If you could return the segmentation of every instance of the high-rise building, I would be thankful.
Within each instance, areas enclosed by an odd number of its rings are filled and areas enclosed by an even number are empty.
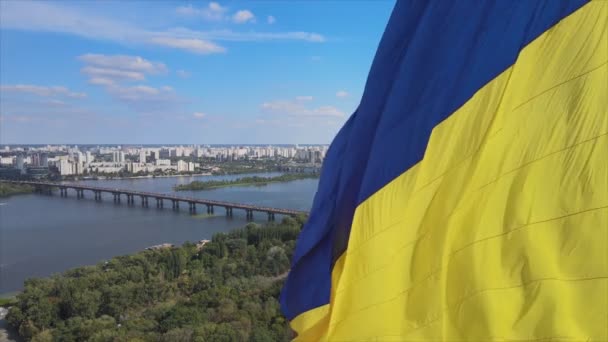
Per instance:
[[[171,154],[169,149],[162,149],[161,151],[160,149],[159,155],[157,159],[166,159],[171,157]]]
[[[40,155],[39,153],[35,153],[31,155],[31,166],[35,166],[36,167],[40,166]]]
[[[142,148],[139,153],[139,162],[143,164],[147,163],[146,162],[146,151]]]
[[[186,162],[182,160],[178,160],[177,163],[177,170],[178,172],[187,171],[187,162]]]
[[[40,156],[39,162],[39,166],[44,167],[48,167],[48,154],[46,153],[41,153]]]
[[[73,166],[71,162],[69,160],[65,159],[60,159],[58,164],[58,168],[60,175],[70,175],[74,173]]]
[[[124,163],[125,161],[125,155],[123,151],[113,151],[112,154],[112,161],[115,163]]]
[[[18,154],[16,157],[16,168],[20,170],[21,174],[24,174],[25,172],[24,161],[24,157],[22,154]]]
[[[182,160],[178,160],[177,165],[177,171],[180,172],[184,172],[189,171],[188,166],[188,162],[186,162]]]

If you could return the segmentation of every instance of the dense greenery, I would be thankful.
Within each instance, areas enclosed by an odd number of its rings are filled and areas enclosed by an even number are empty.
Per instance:
[[[189,190],[204,190],[222,187],[233,186],[261,185],[265,185],[270,183],[287,182],[301,179],[314,178],[318,178],[318,174],[310,173],[287,173],[282,175],[273,177],[263,177],[255,176],[238,178],[233,180],[222,180],[200,181],[194,181],[190,183],[175,186],[174,190],[178,191]]]
[[[14,184],[2,182],[0,182],[0,197],[7,197],[13,195],[20,194],[29,193],[33,192],[34,188],[32,186],[19,184]]]
[[[16,304],[17,302],[16,298],[14,297],[6,297],[4,298],[0,298],[0,306],[5,307],[11,306]]]
[[[278,299],[281,286],[288,270],[296,239],[304,218],[284,218],[281,223],[262,226],[252,223],[231,233],[214,235],[211,241],[201,247],[188,242],[181,247],[141,252],[135,255],[118,257],[95,266],[78,268],[50,278],[28,280],[22,293],[17,296],[17,303],[9,312],[7,320],[26,340],[41,341],[275,341],[287,340],[294,337],[280,311]]]

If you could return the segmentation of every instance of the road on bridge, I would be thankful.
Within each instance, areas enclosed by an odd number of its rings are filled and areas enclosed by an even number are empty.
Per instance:
[[[190,210],[195,209],[195,204],[200,204],[205,205],[213,211],[213,206],[217,206],[226,208],[227,214],[232,215],[232,208],[246,210],[248,218],[252,217],[252,212],[264,212],[274,219],[274,214],[294,216],[308,213],[305,211],[259,206],[255,205],[198,198],[181,196],[170,194],[147,192],[133,190],[113,188],[100,187],[70,183],[60,183],[33,181],[0,180],[0,182],[29,185],[41,188],[51,189],[52,188],[60,188],[62,195],[67,195],[67,189],[74,189],[79,197],[83,197],[83,191],[87,190],[95,193],[95,199],[101,200],[101,193],[104,192],[114,194],[116,202],[118,195],[118,202],[120,202],[120,195],[127,195],[127,200],[132,203],[134,195],[140,197],[147,207],[147,198],[155,198],[158,206],[162,208],[162,200],[171,200],[174,208],[179,208],[179,202],[184,202],[190,204]]]

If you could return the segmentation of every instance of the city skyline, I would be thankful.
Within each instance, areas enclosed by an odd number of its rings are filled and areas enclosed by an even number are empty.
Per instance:
[[[231,145],[220,146],[198,145],[160,146],[84,145],[47,145],[32,147],[12,146],[0,146],[0,177],[13,178],[23,177],[40,179],[55,178],[66,176],[95,176],[118,175],[145,176],[187,173],[191,174],[197,172],[201,175],[209,175],[213,172],[223,172],[215,163],[242,161],[274,161],[284,166],[303,167],[302,163],[314,166],[323,162],[329,145],[315,145],[311,146],[287,145],[282,146],[272,145],[261,146]],[[264,168],[257,171],[270,171]],[[252,172],[248,167],[245,172]]]
[[[104,144],[117,142],[121,144],[256,144],[328,144],[358,105],[373,55],[394,2],[322,3],[208,2],[119,3],[37,2],[2,1],[1,5],[0,36],[3,43],[0,47],[0,144]]]

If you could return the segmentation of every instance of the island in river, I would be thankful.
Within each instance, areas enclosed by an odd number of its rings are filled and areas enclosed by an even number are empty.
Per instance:
[[[221,180],[199,181],[194,181],[190,183],[177,185],[174,188],[175,191],[206,190],[217,188],[233,186],[266,185],[271,183],[288,182],[303,179],[317,178],[320,176],[316,173],[287,173],[278,176],[270,177],[262,177],[258,176],[244,177],[231,180]]]
[[[20,194],[24,194],[33,192],[34,188],[33,187],[28,185],[14,184],[0,182],[0,198]]]

